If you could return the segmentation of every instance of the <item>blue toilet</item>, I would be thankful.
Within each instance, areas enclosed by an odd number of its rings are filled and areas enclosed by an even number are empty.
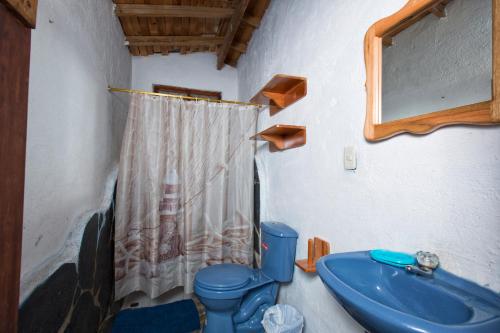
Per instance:
[[[199,271],[195,276],[194,289],[200,300],[206,306],[207,318],[207,323],[203,333],[258,332],[264,332],[261,322],[264,312],[271,306],[275,304],[280,282],[290,282],[293,276],[297,237],[297,232],[285,224],[277,222],[266,222],[261,224],[261,269],[252,269],[244,265],[232,264],[220,264],[207,267]]]

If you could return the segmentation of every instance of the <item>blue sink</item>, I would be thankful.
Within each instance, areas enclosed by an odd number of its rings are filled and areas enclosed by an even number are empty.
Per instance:
[[[316,265],[317,271],[326,287],[337,300],[363,327],[371,332],[389,333],[394,332],[444,333],[459,332],[489,333],[500,332],[500,296],[490,290],[458,277],[439,268],[435,270],[432,277],[419,276],[408,272],[404,269],[377,262],[370,258],[369,252],[352,252],[329,255],[321,258]]]

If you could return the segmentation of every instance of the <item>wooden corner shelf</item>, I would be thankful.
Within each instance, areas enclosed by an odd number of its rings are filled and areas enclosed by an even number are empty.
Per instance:
[[[315,236],[314,240],[309,238],[308,243],[308,258],[306,259],[297,260],[295,263],[297,267],[308,273],[312,273],[316,272],[316,264],[317,260],[323,256],[330,254],[330,245],[328,242],[321,239]]]
[[[258,133],[250,138],[254,140],[267,141],[270,143],[270,151],[276,151],[289,149],[298,147],[302,146],[306,144],[306,127],[302,126],[286,125],[279,124],[271,127],[263,131]]]
[[[307,95],[307,79],[303,77],[292,76],[281,74],[276,74],[251,100],[252,103],[267,105],[270,107],[270,114],[271,116],[277,113]]]

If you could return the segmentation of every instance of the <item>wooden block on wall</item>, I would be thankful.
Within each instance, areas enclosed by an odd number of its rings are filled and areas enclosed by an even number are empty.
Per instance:
[[[295,264],[301,269],[305,272],[310,273],[316,273],[316,262],[323,256],[330,254],[330,244],[326,241],[315,236],[314,239],[308,239],[308,258],[306,259],[297,260]]]

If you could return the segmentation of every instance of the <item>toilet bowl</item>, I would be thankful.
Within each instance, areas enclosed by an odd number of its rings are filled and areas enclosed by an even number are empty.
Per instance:
[[[262,269],[251,269],[245,265],[233,264],[218,264],[201,269],[195,276],[194,289],[202,304],[206,307],[207,319],[203,332],[210,333],[235,332],[239,333],[254,332],[264,332],[261,323],[264,312],[271,306],[275,304],[280,282],[288,282],[292,280],[294,267],[296,244],[298,236],[297,232],[285,224],[277,222],[263,222],[261,226],[261,257]]]

